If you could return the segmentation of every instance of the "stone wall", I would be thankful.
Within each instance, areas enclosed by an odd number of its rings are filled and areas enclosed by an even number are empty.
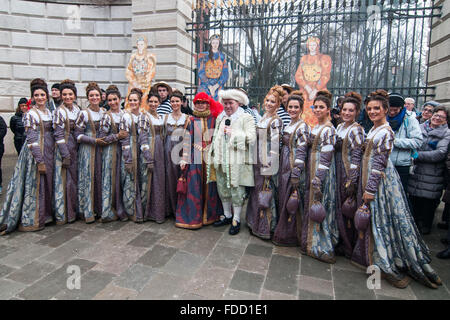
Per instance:
[[[442,7],[440,18],[434,18],[432,24],[429,58],[428,85],[436,87],[435,92],[435,100],[450,107],[450,0],[440,0],[435,2],[435,4]]]
[[[0,0],[0,114],[8,124],[20,97],[30,97],[29,81],[37,76],[46,79],[49,86],[68,77],[76,82],[81,104],[85,106],[84,92],[88,81],[97,81],[102,88],[106,88],[110,83],[116,84],[121,92],[126,93],[127,81],[125,77],[125,70],[131,51],[132,22],[131,1],[108,1],[120,5],[71,5],[41,1]],[[12,141],[12,133],[8,129],[8,135],[5,139],[5,153],[15,153]],[[79,26],[75,17],[78,12],[80,17]],[[103,3],[92,1],[89,3]],[[78,0],[71,3],[80,3]]]

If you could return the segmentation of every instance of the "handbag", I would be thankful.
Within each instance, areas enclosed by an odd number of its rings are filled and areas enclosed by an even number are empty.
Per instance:
[[[363,203],[356,211],[354,218],[354,220],[355,228],[359,231],[363,232],[368,228],[370,221],[371,214],[370,209],[370,208],[367,204]]]
[[[290,214],[294,214],[297,212],[299,205],[299,198],[298,191],[296,190],[294,190],[289,197],[289,198],[286,204],[286,208],[288,213]]]
[[[316,200],[315,199],[313,203],[311,206],[310,210],[310,214],[309,216],[311,220],[317,223],[322,223],[326,216],[326,211],[322,203]]]
[[[177,182],[176,192],[181,194],[185,194],[187,193],[187,189],[186,172],[187,171],[186,169],[182,171],[182,173]]]
[[[353,219],[355,215],[357,208],[356,200],[354,196],[350,196],[349,198],[348,196],[342,205],[341,211],[344,216],[350,219]]]
[[[271,204],[272,196],[272,190],[270,190],[269,185],[269,179],[265,178],[264,187],[264,188],[258,195],[258,208],[261,210],[265,210],[269,208],[270,208]]]

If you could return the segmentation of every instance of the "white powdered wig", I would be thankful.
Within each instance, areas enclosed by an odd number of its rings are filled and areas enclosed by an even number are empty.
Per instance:
[[[223,104],[223,100],[227,99],[231,99],[236,101],[243,105],[247,106],[249,104],[249,100],[246,94],[240,90],[236,89],[230,89],[226,90],[220,90],[218,94],[220,103]]]

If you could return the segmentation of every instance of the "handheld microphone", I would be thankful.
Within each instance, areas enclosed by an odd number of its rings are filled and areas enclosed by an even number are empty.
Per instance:
[[[226,119],[225,121],[225,125],[226,129],[231,125],[231,121],[230,119]],[[225,139],[228,139],[228,133],[225,134]]]

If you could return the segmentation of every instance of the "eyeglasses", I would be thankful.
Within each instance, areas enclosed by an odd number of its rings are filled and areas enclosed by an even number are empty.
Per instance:
[[[446,119],[447,117],[443,115],[437,114],[433,114],[433,116],[432,117],[440,119]]]
[[[423,113],[428,112],[428,113],[432,113],[433,109],[423,109]]]

